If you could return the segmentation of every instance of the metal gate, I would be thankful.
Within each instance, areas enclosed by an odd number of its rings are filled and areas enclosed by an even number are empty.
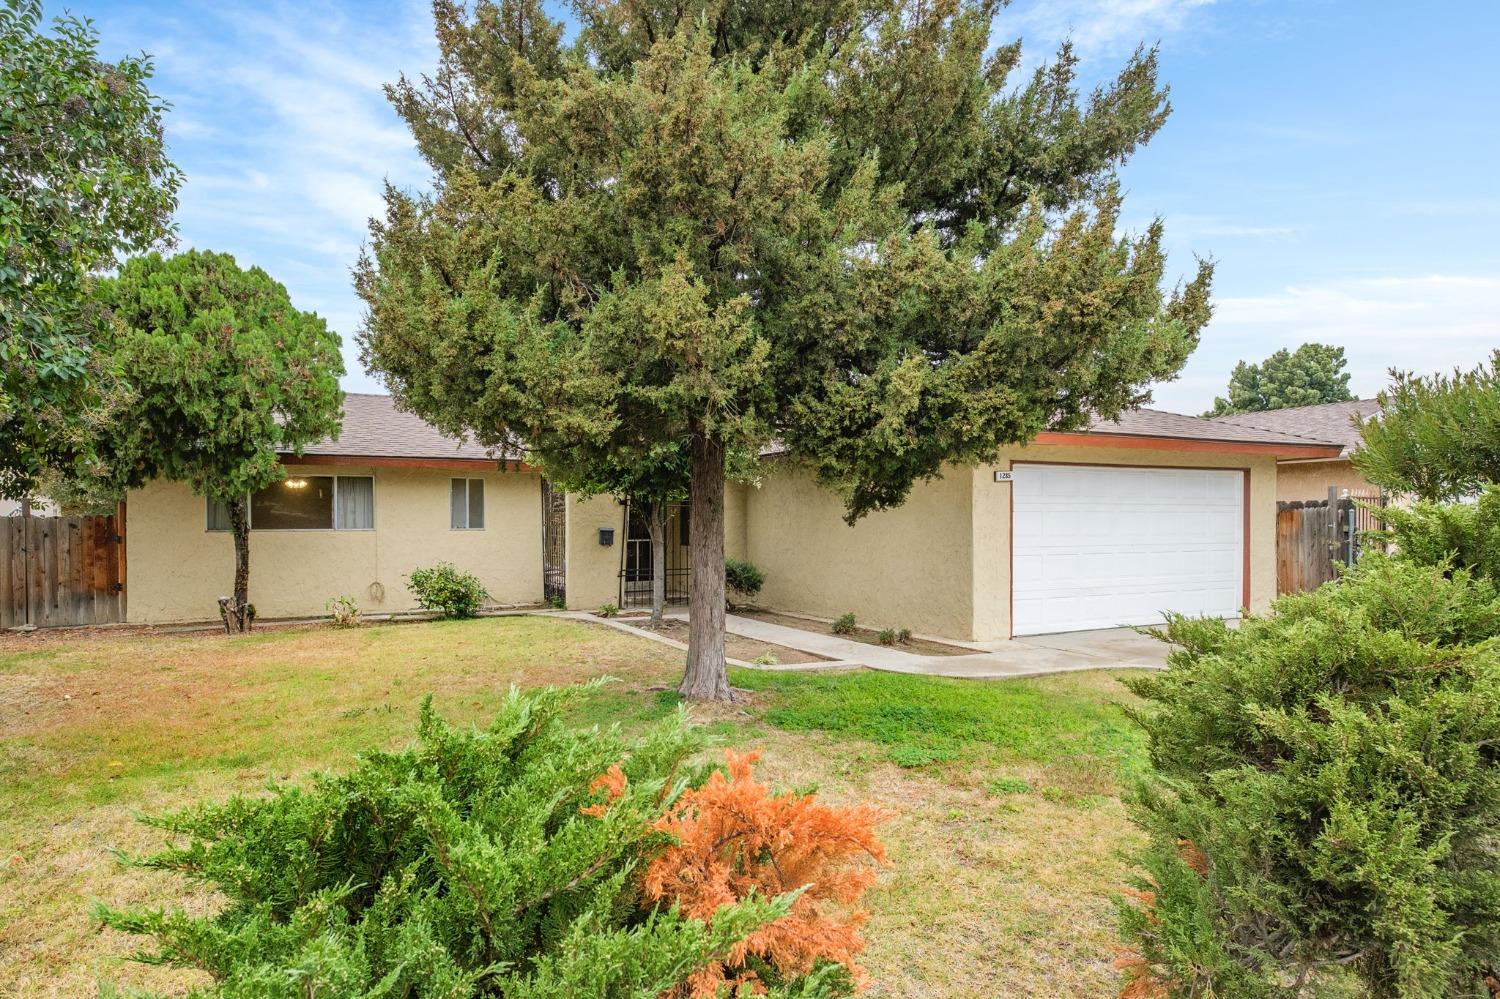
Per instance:
[[[566,600],[566,494],[544,479],[541,486],[543,533],[543,576],[544,598],[547,602]]]
[[[1277,574],[1278,594],[1303,592],[1314,589],[1336,578],[1338,565],[1352,566],[1369,546],[1368,532],[1380,529],[1378,514],[1372,509],[1385,506],[1388,498],[1379,492],[1340,492],[1331,488],[1326,499],[1299,501],[1282,501],[1277,504]]]
[[[647,519],[649,507],[645,504],[627,503],[625,512],[626,538],[623,548],[620,576],[620,608],[651,607],[653,572],[652,547]],[[667,508],[665,551],[665,597],[667,605],[686,605],[689,601],[691,582],[688,505],[684,503],[670,503]]]
[[[73,626],[119,622],[125,619],[125,523],[123,504],[117,515],[86,517],[39,517],[20,513],[0,517],[0,628]]]

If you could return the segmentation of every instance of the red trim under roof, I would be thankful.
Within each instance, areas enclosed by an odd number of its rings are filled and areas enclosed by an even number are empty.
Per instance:
[[[536,471],[534,467],[514,459],[494,459],[411,457],[308,454],[304,455],[280,454],[280,461],[286,465],[343,466],[394,468],[421,468],[463,470],[511,471],[529,472]]]
[[[1059,432],[1042,432],[1031,442],[1040,445],[1110,447],[1128,449],[1147,449],[1184,452],[1203,452],[1264,455],[1280,458],[1337,458],[1342,448],[1335,444],[1301,444],[1211,440],[1088,432],[1069,433]]]

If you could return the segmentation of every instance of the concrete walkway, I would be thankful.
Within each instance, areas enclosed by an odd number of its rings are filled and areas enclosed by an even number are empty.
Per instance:
[[[873,645],[837,636],[729,614],[725,629],[734,634],[819,655],[844,663],[857,662],[878,670],[915,674],[975,678],[1004,678],[1103,668],[1164,668],[1168,645],[1125,628],[1028,637],[987,644],[988,649],[971,655],[923,656],[892,647]]]

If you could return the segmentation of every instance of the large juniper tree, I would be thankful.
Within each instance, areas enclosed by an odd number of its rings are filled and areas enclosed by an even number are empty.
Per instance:
[[[611,440],[646,449],[657,442],[686,443],[691,463],[692,624],[685,696],[728,698],[723,656],[723,503],[726,455],[777,440],[845,500],[849,519],[903,502],[915,480],[935,476],[946,462],[978,462],[1045,429],[1073,429],[1146,400],[1145,384],[1178,373],[1208,316],[1209,266],[1171,294],[1163,292],[1162,226],[1121,238],[1115,168],[1163,125],[1169,109],[1153,52],[1138,53],[1111,84],[1080,100],[1071,49],[1018,84],[1019,42],[989,49],[997,2],[836,0],[790,8],[763,0],[574,0],[578,34],[571,46],[535,0],[480,0],[477,8],[434,2],[441,62],[435,74],[388,88],[436,176],[430,195],[391,190],[355,279],[368,308],[363,357],[406,405],[449,432],[472,434],[484,443],[522,442],[544,468]]]
[[[108,349],[113,362],[134,387],[130,407],[100,439],[100,452],[107,456],[105,480],[84,491],[122,490],[158,476],[188,483],[196,493],[225,504],[234,541],[235,563],[232,604],[220,607],[227,630],[248,631],[253,617],[249,602],[249,495],[286,477],[279,452],[301,453],[303,447],[340,431],[342,394],[337,383],[344,370],[337,336],[318,315],[295,309],[285,288],[257,266],[244,271],[229,254],[189,251],[166,259],[155,253],[127,261],[115,276],[100,283],[95,296],[113,321]]]

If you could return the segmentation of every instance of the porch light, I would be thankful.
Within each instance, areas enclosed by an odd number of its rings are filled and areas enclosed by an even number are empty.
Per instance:
[[[305,488],[308,484],[308,480],[299,478],[292,478],[285,481],[285,485],[289,488],[298,489]]]

